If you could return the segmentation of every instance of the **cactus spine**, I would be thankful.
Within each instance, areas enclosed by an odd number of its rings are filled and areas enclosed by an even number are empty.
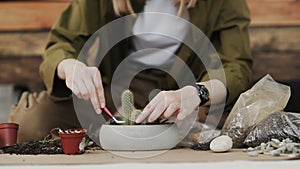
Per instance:
[[[134,120],[132,120],[132,115],[136,113],[134,113],[135,111],[134,102],[133,93],[129,90],[125,90],[122,94],[121,98],[122,100],[122,107],[125,119],[125,125],[132,125],[134,124]],[[135,115],[134,116],[135,118]]]

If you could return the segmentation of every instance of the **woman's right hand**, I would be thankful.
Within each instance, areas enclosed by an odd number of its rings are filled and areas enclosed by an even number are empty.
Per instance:
[[[75,59],[65,59],[58,64],[57,71],[58,77],[66,82],[66,85],[78,98],[88,100],[90,99],[93,106],[97,114],[101,114],[102,113],[101,108],[105,108],[105,101],[104,90],[102,85],[102,81],[100,72],[97,67],[89,67],[87,66],[83,63]]]

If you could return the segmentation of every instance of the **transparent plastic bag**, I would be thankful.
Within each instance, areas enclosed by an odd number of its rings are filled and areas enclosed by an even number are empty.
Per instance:
[[[254,147],[259,146],[262,142],[266,143],[272,139],[285,140],[283,139],[289,138],[295,142],[300,142],[300,114],[298,113],[280,112],[275,112],[265,119],[263,120],[252,128],[249,133],[244,142],[244,144],[250,147]]]
[[[198,120],[200,120],[198,116],[199,111],[200,111],[198,107],[190,116],[189,116],[184,119],[185,120],[176,121],[176,124],[178,127],[181,140],[177,147],[194,148],[192,149],[199,150],[209,150],[209,145],[212,140],[216,137],[220,135],[221,131],[222,130],[218,130],[216,125],[208,122],[203,123]],[[203,111],[205,111],[204,108]]]
[[[186,136],[178,145],[178,147],[185,147],[192,148],[196,150],[207,150],[211,149],[209,147],[210,142],[216,137],[220,135],[221,131],[222,130],[217,130],[216,127],[196,121],[195,123],[188,134]]]
[[[280,111],[284,109],[290,97],[290,87],[276,82],[270,75],[266,75],[251,88],[247,91],[241,94],[227,118],[225,123],[222,129],[222,134],[230,136],[233,140],[234,147],[243,147],[244,145],[243,143],[248,134],[251,127],[259,123],[263,119],[267,117],[271,114],[277,111]]]

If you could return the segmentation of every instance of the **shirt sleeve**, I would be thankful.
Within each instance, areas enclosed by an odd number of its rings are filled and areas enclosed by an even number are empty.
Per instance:
[[[225,74],[225,81],[221,81],[226,85],[228,93],[226,103],[226,105],[233,104],[242,92],[250,88],[252,84],[252,59],[249,39],[249,35],[248,28],[250,21],[250,15],[248,7],[245,0],[225,0],[221,9],[216,26],[211,39],[214,46],[219,54],[223,67]],[[203,81],[209,80],[207,72],[204,77],[200,80]]]
[[[40,66],[40,75],[46,87],[49,94],[53,96],[57,99],[63,99],[71,97],[71,92],[66,86],[64,81],[58,78],[57,73],[57,67],[60,62],[65,59],[72,58],[76,58],[80,52],[80,50],[89,37],[98,29],[99,25],[99,9],[100,5],[94,2],[98,1],[90,0],[73,0],[68,7],[60,16],[50,31],[47,45],[46,46],[46,50],[43,56],[43,61]]]

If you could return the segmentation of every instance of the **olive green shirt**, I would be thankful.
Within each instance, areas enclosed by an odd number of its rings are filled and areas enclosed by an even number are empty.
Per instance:
[[[243,91],[247,90],[252,84],[252,59],[250,49],[248,27],[250,20],[250,14],[245,0],[198,0],[196,7],[189,9],[190,18],[190,22],[198,27],[211,41],[218,53],[224,68],[226,79],[226,83],[228,94],[226,104],[228,105],[233,103]],[[63,59],[72,58],[77,58],[82,47],[92,34],[106,24],[118,18],[114,14],[111,0],[72,0],[70,5],[61,15],[51,30],[49,35],[49,39],[40,69],[40,74],[47,88],[49,94],[58,99],[63,99],[71,97],[71,92],[66,86],[64,81],[59,79],[56,72],[57,66]],[[126,47],[120,45],[113,48],[107,55],[99,67],[104,83],[109,83],[113,72],[124,56],[120,55],[125,53]],[[179,49],[178,56],[188,64],[199,82],[209,80],[208,75],[201,62],[189,48],[184,46]],[[132,1],[135,12],[141,12],[144,5]]]

